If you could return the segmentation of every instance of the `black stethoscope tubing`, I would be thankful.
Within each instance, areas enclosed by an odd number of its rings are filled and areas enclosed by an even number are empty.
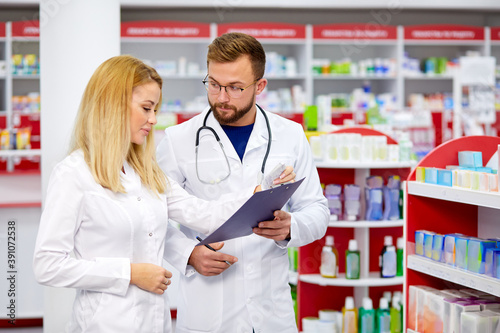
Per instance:
[[[261,175],[263,178],[265,170],[265,166],[270,152],[272,138],[272,134],[270,124],[267,116],[264,111],[260,106],[256,104],[259,109],[263,115],[265,119],[268,132],[268,140],[266,152],[262,163],[261,170]],[[199,145],[199,135],[202,130],[207,130],[211,131],[224,152],[223,144],[220,142],[220,138],[216,132],[212,127],[206,125],[208,117],[212,111],[210,108],[204,119],[203,124],[197,131],[195,141],[195,145],[196,153]],[[228,166],[229,168],[229,161]],[[227,156],[226,159],[227,161]]]

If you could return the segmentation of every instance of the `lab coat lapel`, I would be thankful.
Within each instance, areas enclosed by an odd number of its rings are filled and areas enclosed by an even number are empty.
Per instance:
[[[254,127],[246,147],[245,154],[250,151],[265,145],[267,146],[269,136],[266,122],[264,117],[262,113],[258,107],[257,108],[256,118],[255,120]]]

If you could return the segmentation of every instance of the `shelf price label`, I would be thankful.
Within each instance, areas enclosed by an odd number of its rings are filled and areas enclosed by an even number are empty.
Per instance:
[[[25,20],[27,21],[22,21],[12,22],[12,36],[15,37],[39,37],[40,34],[39,21],[33,21]]]
[[[397,26],[390,26],[366,23],[364,24],[337,24],[317,25],[313,26],[313,38],[321,40],[395,40],[397,39]]]
[[[121,37],[144,38],[210,38],[210,24],[205,23],[174,21],[132,21],[130,22],[123,22],[121,25]]]
[[[418,40],[453,41],[484,41],[485,38],[484,27],[469,26],[463,25],[418,25],[414,26],[408,26],[404,27],[404,39],[418,41]]]
[[[259,39],[305,39],[306,34],[305,31],[305,25],[281,23],[267,23],[251,22],[249,23],[237,23],[219,24],[217,27],[218,31],[216,35],[220,36],[225,33],[236,32],[245,33]]]

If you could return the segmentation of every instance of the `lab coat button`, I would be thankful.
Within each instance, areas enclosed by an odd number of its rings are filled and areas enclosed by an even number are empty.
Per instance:
[[[250,272],[253,270],[253,265],[249,264],[248,266],[247,264],[247,271]]]
[[[141,201],[141,197],[137,197],[137,200],[140,201]]]
[[[149,233],[149,236],[152,237],[153,235],[153,233]]]
[[[247,304],[250,304],[252,302],[251,298],[248,298],[246,301]]]

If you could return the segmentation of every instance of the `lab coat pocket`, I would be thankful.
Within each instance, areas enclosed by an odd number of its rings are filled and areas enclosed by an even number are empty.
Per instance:
[[[89,327],[92,323],[101,306],[103,293],[94,291],[84,290],[79,290],[79,293],[77,297],[75,314],[81,313],[81,316],[78,321],[83,331]]]
[[[291,290],[289,286],[289,267],[287,249],[283,249],[281,256],[271,259],[271,293],[274,309],[274,314],[281,318],[294,315],[293,305],[291,297]]]
[[[180,284],[180,293],[181,303],[186,300],[191,300],[185,303],[183,307],[179,307],[177,324],[179,331],[214,332],[220,329],[223,307],[222,275],[217,276],[207,277],[195,275],[194,276],[184,279],[184,283]]]

